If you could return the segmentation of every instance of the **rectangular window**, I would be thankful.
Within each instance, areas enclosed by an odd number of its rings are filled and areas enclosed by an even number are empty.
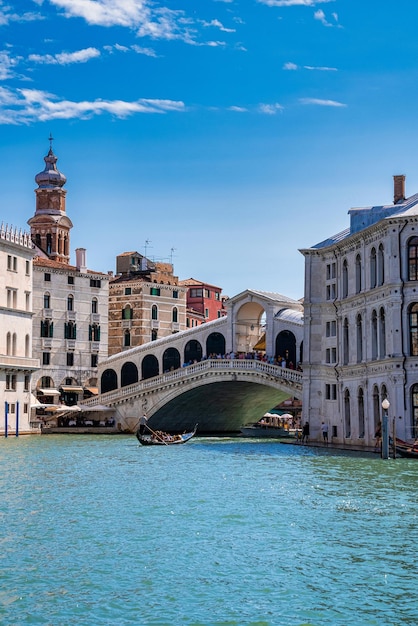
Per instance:
[[[325,399],[328,400],[330,399],[331,395],[331,394],[330,390],[331,386],[330,384],[326,384],[325,387]]]
[[[10,270],[12,269],[12,257],[13,256],[9,255],[7,257],[7,269]]]
[[[50,353],[48,352],[43,352],[42,355],[42,364],[45,365],[50,365]]]
[[[332,363],[336,363],[337,361],[337,351],[335,347],[331,349],[331,361]]]
[[[131,287],[126,287],[125,290],[125,295],[131,295],[132,291]]]
[[[173,292],[173,297],[174,299],[178,299],[178,292],[179,291],[175,290]]]
[[[331,361],[331,355],[330,348],[327,348],[326,351],[326,362],[328,365]]]
[[[49,282],[51,281],[51,274],[49,273],[45,273],[44,276],[44,281]]]
[[[90,287],[99,288],[101,287],[101,280],[97,279],[90,279]]]
[[[24,391],[29,391],[30,385],[30,377],[29,375],[25,375],[24,378]]]
[[[215,292],[215,300],[220,301],[220,294],[219,292]]]
[[[16,407],[15,403],[10,403],[9,406],[9,413],[11,414],[15,414],[15,405]]]
[[[28,403],[24,403],[23,408],[23,412],[24,414],[28,414]]]
[[[190,296],[191,298],[202,297],[203,293],[203,292],[202,288],[192,288],[194,289],[190,289]]]
[[[28,311],[30,310],[30,293],[26,292],[25,293],[25,310]]]
[[[96,368],[98,365],[98,355],[96,354],[91,354],[91,366],[92,368]]]
[[[74,285],[74,276],[68,276],[67,281],[69,285]]]
[[[327,285],[326,288],[326,299],[328,302],[331,298],[331,292],[330,285]]]
[[[25,265],[25,269],[26,275],[30,275],[30,261],[26,260]]]
[[[211,296],[210,290],[206,289],[204,291],[204,297],[209,299]]]
[[[72,367],[74,364],[74,353],[72,352],[67,352],[66,358],[67,364],[67,366]]]
[[[205,308],[205,318],[208,318],[209,316],[209,309],[207,308]]]
[[[160,296],[160,288],[155,287],[151,287],[150,290],[150,295],[156,296]]]

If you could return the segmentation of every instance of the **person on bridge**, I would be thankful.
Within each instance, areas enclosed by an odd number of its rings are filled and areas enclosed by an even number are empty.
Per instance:
[[[144,433],[147,422],[147,417],[145,413],[141,416],[141,417],[139,421],[139,432],[141,436]]]

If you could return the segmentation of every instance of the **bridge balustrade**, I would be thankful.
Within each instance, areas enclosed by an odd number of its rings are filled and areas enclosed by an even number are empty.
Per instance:
[[[302,373],[299,371],[285,368],[257,360],[235,359],[207,359],[154,377],[101,394],[100,398],[100,402],[111,404],[122,398],[140,393],[146,390],[160,388],[180,379],[190,379],[197,375],[211,370],[236,372],[239,371],[243,372],[256,371],[273,377],[277,379],[282,379],[301,386],[302,384]],[[84,403],[94,405],[96,399],[89,399],[91,400]]]

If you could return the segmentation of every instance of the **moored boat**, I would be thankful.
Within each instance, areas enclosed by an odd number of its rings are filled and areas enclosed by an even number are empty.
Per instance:
[[[402,457],[410,458],[414,458],[418,459],[418,442],[415,441],[411,444],[397,438],[395,448],[396,454]]]
[[[290,427],[289,419],[292,419],[292,416],[283,416],[266,414],[262,419],[255,423],[246,425],[240,428],[241,435],[245,437],[270,438],[292,438],[297,437],[298,429]]]
[[[147,426],[148,433],[140,433],[138,428],[136,436],[140,444],[145,446],[150,445],[158,445],[162,446],[183,444],[190,440],[196,433],[198,424],[197,423],[192,431],[181,434],[172,434],[161,431],[153,431]]]

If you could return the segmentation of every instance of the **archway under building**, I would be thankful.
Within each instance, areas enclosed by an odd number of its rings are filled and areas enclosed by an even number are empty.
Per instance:
[[[206,343],[206,355],[209,359],[211,355],[224,355],[226,346],[225,338],[220,332],[211,333],[207,338]]]
[[[138,370],[137,366],[133,363],[128,361],[124,363],[121,369],[121,387],[123,387],[138,382]]]
[[[184,362],[187,363],[200,362],[202,359],[202,347],[200,343],[196,340],[191,340],[185,345],[184,356]]]
[[[181,363],[181,359],[179,351],[175,348],[171,347],[171,348],[166,349],[163,355],[163,372],[166,372],[180,368]]]
[[[261,340],[265,331],[265,321],[266,315],[264,307],[260,303],[255,301],[251,301],[244,304],[240,307],[235,317],[235,351],[241,353],[251,353],[256,349],[255,347]]]
[[[154,377],[159,375],[159,366],[157,358],[154,355],[150,354],[145,356],[142,362],[141,367],[141,378],[146,379]]]
[[[105,393],[113,390],[117,388],[118,386],[117,376],[116,372],[112,369],[107,369],[102,373],[101,380],[101,393]]]
[[[291,364],[295,367],[297,362],[296,345],[296,340],[295,336],[290,330],[284,330],[279,332],[276,338],[275,347],[275,356],[276,358],[280,357],[286,361],[286,368]]]

